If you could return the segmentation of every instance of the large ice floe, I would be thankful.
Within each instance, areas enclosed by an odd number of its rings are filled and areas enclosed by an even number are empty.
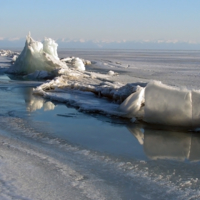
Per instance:
[[[148,83],[130,83],[124,84],[117,82],[112,79],[112,77],[118,74],[113,71],[103,74],[84,70],[86,69],[82,59],[73,57],[64,58],[60,60],[57,53],[57,45],[53,39],[45,38],[43,43],[34,41],[29,34],[24,48],[14,64],[6,71],[9,73],[22,74],[26,78],[30,79],[39,78],[51,78],[52,80],[44,83],[34,89],[34,93],[42,96],[45,98],[51,99],[63,102],[69,102],[69,98],[66,94],[72,91],[81,92],[78,94],[93,94],[99,97],[104,97],[108,99],[109,104],[99,104],[92,105],[91,103],[86,106],[82,105],[87,102],[87,100],[81,101],[74,99],[73,104],[84,110],[92,110],[122,117],[133,119],[132,121],[136,120],[141,120],[148,123],[176,126],[182,126],[195,128],[200,126],[200,109],[198,106],[200,102],[200,91],[184,89],[167,85],[164,84],[158,81],[151,81]]]
[[[200,126],[200,111],[199,107],[200,99],[200,91],[194,90],[183,89],[166,85],[158,81],[150,81],[146,87],[141,89],[135,93],[129,96],[120,106],[121,110],[127,113],[127,117],[139,117],[144,121],[149,123],[158,124],[177,126],[196,127]]]

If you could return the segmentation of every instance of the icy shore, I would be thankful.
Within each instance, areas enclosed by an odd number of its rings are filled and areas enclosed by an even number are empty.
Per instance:
[[[196,128],[200,126],[200,110],[198,107],[200,91],[191,89],[184,89],[167,85],[159,81],[151,81],[136,83],[121,83],[118,81],[121,75],[110,70],[106,73],[102,73],[89,71],[86,70],[83,60],[77,57],[71,57],[59,59],[57,52],[57,45],[54,40],[46,37],[43,43],[34,41],[29,34],[27,38],[25,46],[22,52],[16,60],[16,61],[7,71],[7,73],[21,74],[25,79],[52,79],[52,80],[42,84],[36,88],[35,87],[34,93],[49,99],[65,102],[68,97],[63,94],[73,90],[77,91],[93,93],[99,97],[104,97],[112,101],[110,105],[114,103],[120,105],[114,106],[116,110],[108,109],[107,113],[136,120],[141,120],[147,123],[189,127]],[[94,110],[106,112],[106,109],[95,107]],[[116,65],[122,65],[118,61]],[[93,109],[86,106],[85,109]],[[91,64],[89,61],[84,62]],[[4,51],[3,55],[7,55]]]

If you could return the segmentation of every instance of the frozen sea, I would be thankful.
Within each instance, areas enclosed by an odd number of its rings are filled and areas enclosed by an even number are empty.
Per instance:
[[[130,120],[113,116],[105,115],[101,113],[82,111],[69,103],[61,103],[43,98],[32,94],[33,88],[43,83],[39,81],[25,81],[19,77],[7,75],[2,73],[0,77],[0,200],[19,199],[28,200],[42,199],[54,200],[95,199],[104,200],[111,199],[135,199],[139,200],[148,199],[158,200],[163,199],[200,199],[200,133],[177,127],[167,127],[137,122],[136,124]],[[86,70],[106,74],[110,69],[119,74],[112,79],[124,83],[147,82],[151,80],[159,80],[169,85],[192,89],[200,89],[200,51],[164,51],[142,50],[98,50],[62,49],[58,51],[60,57],[76,56],[93,61],[91,65],[86,66]],[[114,104],[108,100],[91,95],[68,91],[65,95],[68,99],[103,106],[108,103]],[[0,57],[0,67],[10,66],[10,60],[6,57]]]

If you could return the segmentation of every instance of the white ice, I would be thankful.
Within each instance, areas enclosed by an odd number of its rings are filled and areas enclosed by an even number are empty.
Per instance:
[[[157,123],[161,124],[172,125],[191,126],[192,124],[192,100],[191,91],[186,89],[182,89],[169,86],[166,85],[155,81],[148,84],[145,90],[145,100],[144,117],[144,121],[155,124]]]
[[[33,40],[29,34],[26,39],[25,47],[19,56],[16,60],[16,62],[9,68],[7,72],[9,73],[20,74],[27,74],[32,73],[38,70],[41,71],[41,70],[49,72],[61,68],[67,68],[67,65],[63,62],[60,61],[57,55],[57,45],[54,40],[47,38],[45,39],[43,45],[41,42]]]
[[[126,113],[126,117],[130,117],[131,118],[136,117],[140,119],[143,119],[144,113],[144,104],[145,100],[144,95],[145,89],[141,87],[138,87],[136,92],[127,97],[123,103],[119,106],[119,109],[125,113]]]
[[[137,91],[136,93],[129,96],[120,106],[120,110],[127,113],[127,117],[137,117],[149,123],[169,125],[178,126],[195,127],[199,126],[200,122],[200,109],[198,109],[199,102],[200,96],[200,91],[194,91],[186,89],[182,89],[177,87],[172,87],[157,81],[153,81],[148,83],[146,87]]]
[[[57,49],[58,45],[53,39],[49,38],[45,38],[43,42],[43,43],[33,40],[29,33],[28,37],[27,35],[25,46],[23,50],[19,56],[11,51],[0,50],[0,55],[3,56],[12,56],[12,62],[14,62],[14,66],[13,64],[7,71],[7,73],[11,73],[16,74],[25,75],[25,78],[34,79],[45,79],[52,78],[58,75],[59,70],[64,71],[62,70],[67,71],[69,65],[69,68],[73,70],[84,71],[85,69],[85,64],[83,63],[90,64],[91,64],[91,62],[87,60],[83,60],[77,57],[67,58],[62,59],[60,60],[57,53]]]
[[[56,59],[59,60],[58,56],[57,51],[58,44],[53,40],[50,38],[45,38],[43,42],[43,51],[52,56]]]
[[[13,57],[13,58],[18,56],[19,54],[19,53],[11,51],[12,50],[0,50],[0,56]]]

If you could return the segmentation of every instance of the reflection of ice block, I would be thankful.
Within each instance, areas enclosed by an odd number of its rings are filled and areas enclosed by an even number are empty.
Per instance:
[[[200,91],[192,91],[192,110],[193,126],[196,127],[200,127],[200,105],[199,107],[200,103]]]
[[[38,96],[36,96],[32,95],[32,93],[33,89],[31,88],[25,88],[27,89],[23,89],[22,91],[24,95],[25,103],[26,101],[27,111],[32,112],[33,112],[44,107],[44,111],[52,110],[56,107],[55,106],[52,102],[49,101],[45,102],[45,99]]]
[[[52,102],[48,101],[49,102],[45,102],[44,105],[44,111],[53,110],[54,110],[55,106]]]
[[[129,126],[127,127],[129,131],[133,134],[141,145],[143,145],[144,141],[144,134],[141,128],[133,125],[134,126]]]
[[[167,159],[184,160],[187,158],[190,151],[191,141],[191,137],[187,134],[175,132],[167,132],[165,133],[160,131],[150,130],[145,130],[144,139],[144,150],[147,156],[151,159]]]
[[[192,107],[191,92],[185,89],[186,90],[181,90],[181,89],[165,85],[160,82],[156,81],[152,82],[150,82],[147,86],[145,90],[145,108],[144,121],[151,123],[160,124],[172,125],[191,126],[192,124]]]
[[[192,137],[191,142],[191,147],[190,151],[189,160],[194,161],[200,161],[200,137]]]

